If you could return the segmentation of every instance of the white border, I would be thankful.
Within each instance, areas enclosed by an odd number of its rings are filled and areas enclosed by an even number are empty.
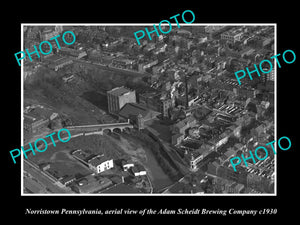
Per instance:
[[[275,160],[275,178],[274,193],[268,194],[229,194],[203,194],[199,195],[195,194],[123,194],[119,193],[113,194],[59,194],[61,193],[42,194],[32,193],[28,194],[23,192],[23,165],[23,154],[21,154],[21,196],[105,196],[168,196],[189,196],[193,197],[204,196],[202,197],[211,196],[273,196],[277,196],[277,154],[274,156]],[[23,26],[53,26],[57,25],[66,26],[153,26],[153,23],[130,23],[126,24],[122,23],[72,23],[21,23],[21,51],[24,51],[24,44]],[[274,26],[274,55],[278,54],[277,53],[277,23],[192,23],[190,24],[180,23],[180,26],[207,26],[205,25],[217,26]],[[274,91],[275,96],[274,100],[275,112],[274,120],[275,132],[275,140],[277,140],[277,63],[274,63],[275,86]],[[22,114],[21,123],[21,146],[23,146],[23,107],[24,101],[23,99],[24,95],[23,84],[24,80],[23,71],[23,61],[21,61],[21,116]],[[277,153],[277,145],[273,145],[275,146],[275,150]],[[174,23],[171,23],[172,26],[178,24]],[[166,23],[161,25],[167,25]]]

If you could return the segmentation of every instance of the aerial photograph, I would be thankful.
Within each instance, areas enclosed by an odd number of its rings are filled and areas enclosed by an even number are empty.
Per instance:
[[[22,24],[22,50],[28,54],[22,61],[22,140],[26,155],[22,156],[22,174],[21,191],[23,195],[172,195],[234,196],[239,195],[274,195],[276,191],[276,158],[270,145],[265,145],[275,139],[275,91],[276,72],[268,63],[260,64],[262,60],[269,59],[276,54],[276,24],[183,24],[179,27],[165,25],[156,30],[152,24]],[[247,72],[246,68],[253,72],[238,81],[235,72],[243,70]],[[269,157],[264,157],[265,151],[255,151],[256,159],[251,155],[258,146],[265,146]],[[262,66],[261,70],[269,72],[258,75],[253,65]],[[235,157],[242,159],[239,164],[230,160]]]

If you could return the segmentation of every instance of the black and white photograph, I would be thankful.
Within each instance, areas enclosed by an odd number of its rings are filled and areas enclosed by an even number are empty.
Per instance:
[[[176,26],[176,23],[171,25],[101,25],[43,25],[23,24],[23,46],[25,58],[21,60],[23,69],[23,131],[24,147],[22,188],[23,194],[67,194],[138,194],[147,195],[156,194],[187,195],[276,194],[276,157],[269,142],[274,141],[276,125],[274,121],[275,116],[276,76],[274,60],[276,41],[276,24],[223,24],[207,25],[197,24]],[[248,71],[248,75],[231,76],[236,71]],[[147,34],[143,39],[134,38],[134,32]],[[69,140],[58,140],[62,136]]]
[[[298,66],[299,42],[297,32],[297,5],[292,3],[244,2],[208,2],[195,2],[194,6],[183,2],[162,3],[146,2],[110,2],[67,2],[44,4],[31,2],[24,6],[7,7],[8,14],[3,15],[2,50],[2,97],[1,112],[3,136],[2,158],[3,216],[10,218],[19,218],[22,222],[89,223],[114,223],[114,219],[126,224],[136,221],[140,223],[175,219],[177,223],[215,223],[215,219],[221,219],[223,223],[241,223],[252,220],[259,224],[265,218],[270,223],[285,218],[293,219],[297,215],[299,208],[291,203],[297,200],[298,130],[299,126],[298,99]]]

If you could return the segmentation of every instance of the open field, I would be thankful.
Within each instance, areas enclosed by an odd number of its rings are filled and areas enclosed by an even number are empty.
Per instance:
[[[90,102],[99,108],[105,111],[108,111],[108,107],[107,96],[103,94],[93,91],[88,91],[90,92],[85,92],[80,96]]]
[[[73,138],[68,142],[65,143],[57,142],[55,147],[52,145],[48,146],[48,149],[44,152],[36,152],[36,156],[31,154],[28,156],[31,161],[38,165],[44,163],[50,163],[51,165],[50,170],[56,171],[57,176],[72,175],[84,176],[92,172],[84,165],[72,157],[70,153],[73,150],[79,149],[83,149],[89,152],[96,154],[100,154],[104,153],[107,157],[115,159],[122,158],[125,154],[121,148],[110,139],[105,136],[97,135],[91,135],[89,136],[81,136]],[[49,144],[51,141],[49,139]]]
[[[89,169],[82,164],[79,163],[75,161],[69,160],[59,160],[61,161],[56,161],[52,163],[51,164],[51,168],[48,170],[54,172],[58,177],[62,177],[68,175],[68,176],[75,175],[75,177],[82,177],[88,175],[92,173]]]

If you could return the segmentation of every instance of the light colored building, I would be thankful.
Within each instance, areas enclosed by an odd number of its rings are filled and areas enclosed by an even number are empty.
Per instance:
[[[125,66],[134,65],[132,64],[136,61],[132,59],[122,58],[124,57],[118,57],[120,58],[116,58],[112,60],[113,63],[119,65]]]
[[[133,174],[135,175],[133,176],[143,176],[147,174],[147,173],[144,167],[138,164],[138,165],[135,166],[131,169]]]
[[[231,30],[226,32],[225,32],[221,34],[221,40],[226,40],[232,43],[235,43],[236,41],[240,41],[243,34],[244,33],[239,30]]]
[[[218,31],[223,28],[225,27],[223,26],[213,26],[209,25],[211,26],[204,26],[204,28],[203,29],[205,33],[212,33]]]
[[[133,91],[128,89],[124,87],[117,87],[107,92],[108,103],[108,107],[109,113],[113,113],[114,114],[118,113],[121,108],[127,103],[136,103],[136,94],[134,90]]]
[[[274,68],[270,73],[266,74],[265,74],[267,81],[274,81],[275,79],[275,73]]]
[[[48,66],[50,68],[55,70],[56,71],[57,71],[62,68],[73,63],[73,60],[63,57],[61,57],[61,58],[55,61],[50,63]]]
[[[108,159],[104,156],[102,155],[98,155],[93,158],[89,160],[88,159],[89,168],[97,173],[101,173],[112,168],[113,168],[114,164],[112,159]]]
[[[145,72],[146,69],[151,67],[157,64],[158,64],[158,60],[157,59],[149,62],[140,63],[138,66],[138,71],[141,72]]]
[[[80,149],[78,149],[74,151],[73,150],[72,155],[73,157],[81,162],[87,166],[92,170],[97,173],[100,173],[110,169],[114,167],[113,159],[109,159],[102,154],[103,155],[97,155],[91,158],[89,157],[93,156],[89,153]]]
[[[188,150],[184,156],[185,160],[189,163],[189,168],[191,171],[195,171],[198,170],[198,166],[204,158],[209,154],[213,147],[213,146],[207,144],[203,144],[200,148],[192,150],[193,151]]]
[[[59,25],[56,25],[55,27],[55,31],[58,33],[62,33],[63,31],[63,26]]]
[[[72,75],[68,75],[63,77],[62,78],[65,83],[72,81],[75,77],[73,73]]]
[[[131,168],[134,167],[134,163],[130,160],[126,161],[122,161],[122,167],[124,171],[126,171]]]

